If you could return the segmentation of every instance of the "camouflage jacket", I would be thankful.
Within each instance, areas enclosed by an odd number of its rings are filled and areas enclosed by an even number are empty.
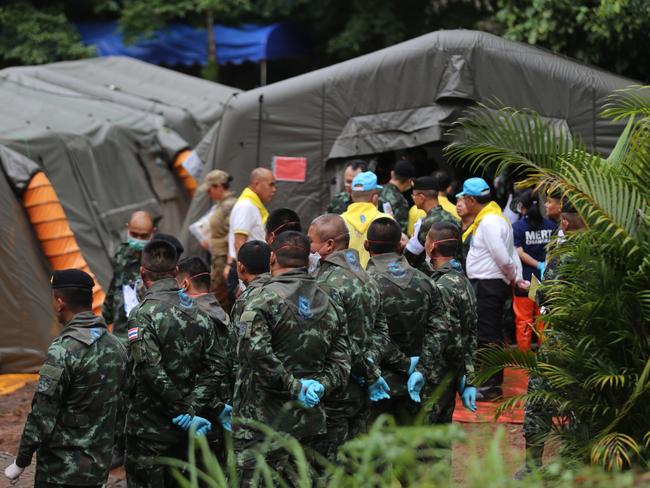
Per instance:
[[[330,294],[331,298],[339,301],[345,313],[350,346],[352,377],[363,378],[369,384],[374,383],[382,373],[378,369],[380,353],[388,344],[388,326],[381,307],[381,299],[378,286],[361,267],[357,251],[350,249],[333,252],[322,261],[317,271],[316,278],[319,285]],[[361,392],[355,381],[351,381],[346,389],[334,394],[326,403],[326,410],[328,417],[340,413],[347,417],[352,416],[362,403]]]
[[[50,345],[45,362],[39,371],[40,377],[29,414],[26,421],[16,461],[18,466],[24,467],[30,464],[33,453],[37,451],[36,480],[41,483],[73,485],[100,485],[106,481],[111,460],[117,403],[124,385],[126,366],[126,351],[120,342],[107,331],[105,321],[91,312],[83,312],[74,316]]]
[[[272,277],[270,273],[263,273],[263,274],[256,276],[246,287],[234,303],[231,313],[231,327],[237,336],[236,324],[238,323],[246,303],[251,300],[254,295],[266,284],[270,281]]]
[[[449,262],[436,269],[432,269],[430,275],[435,282],[441,294],[452,333],[452,344],[447,349],[448,354],[445,358],[447,365],[451,370],[455,369],[466,374],[468,384],[473,384],[475,372],[474,357],[477,346],[477,310],[475,293],[467,277],[460,271],[456,269]],[[453,341],[460,338],[460,343],[456,343],[458,349],[454,346]],[[461,355],[457,354],[460,349]]]
[[[274,277],[265,285],[250,296],[238,319],[239,342],[237,350],[239,366],[234,395],[233,416],[259,421],[277,430],[302,438],[326,432],[325,415],[322,404],[314,408],[303,408],[296,402],[301,388],[300,378],[315,379],[324,385],[326,397],[347,384],[350,372],[350,361],[347,331],[342,310],[302,267]],[[234,438],[239,441],[262,439],[263,434],[239,424],[235,429]]]
[[[394,218],[399,224],[403,232],[407,233],[408,227],[408,222],[410,206],[408,202],[397,187],[390,183],[386,183],[383,187],[378,202],[378,206],[379,210],[394,217]]]
[[[424,374],[429,386],[438,384],[448,373],[445,363],[441,360],[450,335],[450,330],[440,292],[435,284],[423,273],[410,266],[404,257],[395,253],[387,253],[372,257],[367,269],[369,274],[377,281],[381,292],[383,309],[388,323],[390,338],[389,346],[383,353],[381,363],[382,373],[391,389],[391,395],[405,396],[411,356],[419,356],[418,370]]]
[[[209,316],[199,308],[195,302],[179,289],[175,279],[167,278],[152,283],[143,300],[129,315],[129,340],[131,387],[126,433],[138,437],[155,439],[161,442],[173,442],[183,438],[186,434],[172,424],[171,419],[179,414],[186,413],[208,416],[221,412],[223,405],[218,396],[219,387],[226,381],[227,361],[217,345],[214,326]]]
[[[124,297],[123,286],[126,285],[136,287],[140,277],[140,265],[141,251],[136,251],[127,243],[122,243],[115,254],[114,261],[114,273],[108,289],[106,295],[102,308],[102,315],[107,324],[113,323],[113,333],[127,346],[127,326],[128,318],[124,306]]]
[[[212,320],[214,328],[216,341],[214,346],[219,349],[219,353],[225,360],[227,365],[224,376],[219,387],[216,399],[225,403],[231,404],[235,378],[235,360],[234,351],[236,347],[236,336],[233,329],[230,324],[230,319],[219,303],[214,294],[207,293],[194,297],[194,300],[201,310],[208,314]],[[221,413],[216,411],[216,404],[213,413]]]
[[[330,213],[341,214],[345,212],[347,208],[352,202],[350,195],[346,191],[335,194],[327,208],[327,212]]]
[[[427,235],[433,224],[439,222],[450,222],[460,227],[459,221],[451,214],[443,209],[439,204],[428,211],[426,215],[423,219],[418,234],[418,241],[423,245],[425,244]]]

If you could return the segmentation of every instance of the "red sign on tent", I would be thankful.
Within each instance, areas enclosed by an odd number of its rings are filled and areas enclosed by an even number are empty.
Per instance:
[[[304,182],[306,178],[306,173],[307,159],[303,157],[291,157],[275,156],[273,159],[273,170],[275,178],[279,181],[300,182]]]

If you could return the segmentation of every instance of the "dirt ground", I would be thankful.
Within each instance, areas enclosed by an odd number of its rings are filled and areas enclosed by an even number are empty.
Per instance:
[[[504,424],[461,424],[467,432],[471,440],[468,444],[459,444],[454,446],[452,461],[453,465],[453,478],[457,486],[463,486],[466,476],[465,463],[470,454],[470,449],[477,452],[479,456],[483,455],[489,442],[494,436],[495,432],[499,425],[504,427],[504,438],[503,442],[506,454],[504,462],[508,469],[514,473],[523,463],[523,454],[524,446],[521,425],[511,424]],[[29,411],[35,384],[31,383],[9,395],[0,396],[0,467],[2,471],[13,460],[17,450],[26,416]],[[106,488],[125,488],[124,472],[121,468],[112,472]],[[28,469],[15,487],[20,488],[25,488],[33,486],[33,469]],[[4,477],[0,473],[0,488],[10,485],[4,481]]]

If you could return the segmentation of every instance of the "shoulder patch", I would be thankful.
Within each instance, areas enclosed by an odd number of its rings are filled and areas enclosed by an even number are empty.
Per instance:
[[[181,308],[188,309],[192,308],[194,304],[194,300],[182,289],[181,288],[178,292],[179,300],[180,298],[180,302],[179,304]]]
[[[309,320],[313,318],[313,313],[311,309],[311,302],[307,297],[300,295],[298,298],[298,314],[304,319]]]
[[[390,274],[395,277],[398,278],[405,276],[406,272],[406,271],[397,261],[393,261],[388,264],[387,269]]]
[[[357,273],[360,269],[360,264],[357,255],[354,251],[350,250],[349,250],[345,252],[345,257],[346,261],[351,268]]]
[[[133,327],[128,329],[127,335],[129,342],[138,340],[140,336],[140,328],[138,327]]]
[[[254,320],[256,316],[256,312],[250,311],[244,311],[241,315],[237,324],[238,334],[241,338],[243,336],[250,337],[251,330],[250,326]]]
[[[61,376],[63,372],[63,368],[62,368],[46,363],[39,369],[39,381],[37,387],[37,392],[50,396],[54,393],[56,389]]]

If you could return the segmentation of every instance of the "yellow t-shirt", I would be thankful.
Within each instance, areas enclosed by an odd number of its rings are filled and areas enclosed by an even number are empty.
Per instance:
[[[369,253],[365,250],[364,245],[367,235],[368,226],[375,220],[383,217],[394,218],[385,213],[379,211],[375,205],[369,202],[357,202],[349,205],[346,211],[340,216],[345,220],[350,236],[349,248],[357,250],[362,267],[365,269],[370,258]]]
[[[456,210],[456,206],[450,202],[446,196],[440,195],[439,194],[438,199],[439,203],[442,208],[453,216],[458,220],[460,220],[460,218]]]
[[[408,222],[407,231],[409,237],[412,237],[414,232],[414,226],[416,222],[420,219],[424,218],[426,216],[426,212],[423,210],[418,208],[417,206],[413,205],[409,210]]]

